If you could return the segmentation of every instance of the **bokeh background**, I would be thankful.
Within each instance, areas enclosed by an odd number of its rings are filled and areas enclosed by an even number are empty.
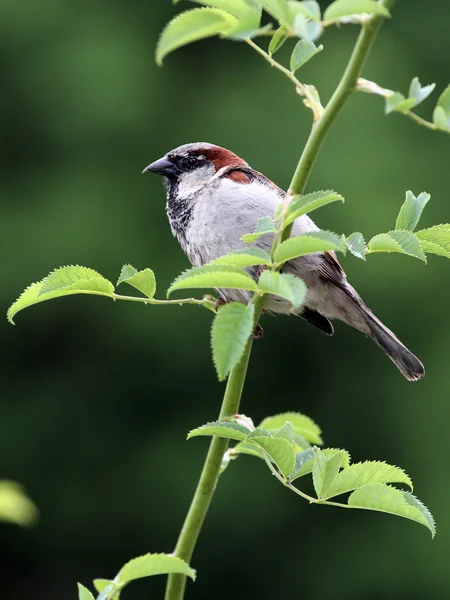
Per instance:
[[[213,39],[192,45],[168,57],[162,70],[154,65],[154,47],[163,24],[177,11],[169,2],[85,0],[76,3],[59,0],[2,0],[0,7],[1,119],[2,130],[0,243],[2,250],[1,305],[4,312],[26,285],[61,265],[83,263],[115,281],[123,263],[155,269],[160,298],[171,281],[189,263],[168,230],[161,179],[139,174],[147,164],[182,142],[206,140],[231,148],[280,185],[287,186],[310,127],[310,114],[287,81],[245,45]],[[358,333],[338,323],[334,338],[327,338],[299,319],[264,318],[265,338],[255,344],[241,410],[256,420],[284,410],[299,410],[313,417],[323,428],[326,445],[349,448],[355,460],[382,459],[403,467],[414,479],[417,494],[437,518],[438,534],[433,542],[425,528],[392,516],[311,506],[284,490],[257,460],[242,456],[222,477],[191,565],[198,569],[198,582],[188,584],[187,598],[346,598],[350,600],[448,598],[450,594],[450,483],[446,441],[449,429],[450,264],[443,258],[431,257],[427,266],[409,257],[377,254],[364,263],[350,256],[342,260],[349,277],[370,306],[426,364],[427,377],[418,384],[407,383],[381,351]],[[15,328],[1,320],[0,478],[21,481],[40,509],[40,522],[32,529],[0,525],[1,595],[5,600],[76,598],[76,581],[89,585],[94,577],[112,577],[126,560],[149,551],[172,551],[197,480],[208,443],[207,439],[184,440],[188,430],[217,416],[224,385],[217,383],[210,356],[209,336],[212,314],[194,307],[148,307],[87,297],[74,297],[42,304],[17,316]],[[362,231],[367,237],[392,227],[406,189],[431,192],[433,198],[422,217],[423,226],[449,221],[448,194],[450,183],[448,136],[421,128],[400,115],[384,116],[382,100],[361,94],[351,99],[328,137],[310,181],[309,190],[333,187],[346,197],[345,206],[330,206],[314,216],[321,226],[340,232]],[[413,75],[441,90],[448,84],[450,4],[439,3],[439,11],[418,0],[397,3],[393,19],[383,27],[364,74],[384,86],[406,92]],[[304,67],[299,77],[316,85],[326,101],[343,70],[358,31],[350,27],[325,33],[325,51]],[[163,596],[163,577],[135,583],[123,593],[128,600]],[[437,92],[418,111],[430,118]]]

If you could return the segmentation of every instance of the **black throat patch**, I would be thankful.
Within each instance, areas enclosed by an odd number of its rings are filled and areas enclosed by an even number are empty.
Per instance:
[[[171,229],[174,236],[176,236],[183,248],[184,249],[186,245],[186,233],[192,217],[193,207],[192,199],[180,198],[178,195],[178,181],[165,178],[166,194],[166,209]]]

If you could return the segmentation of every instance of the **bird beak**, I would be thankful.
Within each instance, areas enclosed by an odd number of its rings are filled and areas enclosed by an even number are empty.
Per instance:
[[[177,175],[178,169],[174,163],[169,159],[167,157],[163,157],[147,166],[142,173],[150,172],[168,177]]]

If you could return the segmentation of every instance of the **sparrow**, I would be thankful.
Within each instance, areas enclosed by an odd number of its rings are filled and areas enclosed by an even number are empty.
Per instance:
[[[146,167],[142,173],[155,173],[163,176],[166,190],[166,209],[171,230],[193,266],[201,266],[223,255],[249,246],[240,239],[245,234],[253,232],[260,217],[272,217],[276,208],[286,197],[286,193],[261,173],[255,170],[245,161],[229,150],[209,143],[201,142],[179,146]],[[425,374],[423,365],[371,311],[348,281],[345,273],[333,251],[308,255],[285,262],[281,272],[292,274],[302,279],[308,288],[304,303],[295,313],[327,334],[332,335],[334,331],[331,319],[338,319],[367,335],[387,354],[407,380],[416,381]],[[251,300],[251,293],[245,290],[219,289],[218,293],[224,302],[236,301],[246,304]],[[280,297],[269,295],[264,309],[277,314],[291,314],[291,305]],[[295,220],[291,236],[296,236],[319,229],[308,215],[303,215]],[[270,252],[274,234],[263,234],[252,245]],[[247,271],[253,278],[258,279],[258,267],[248,267]]]

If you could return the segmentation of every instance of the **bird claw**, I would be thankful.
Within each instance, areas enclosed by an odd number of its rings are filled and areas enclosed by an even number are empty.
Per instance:
[[[264,334],[264,331],[260,324],[258,323],[256,326],[254,333],[250,338],[255,340],[258,339],[262,339]]]

